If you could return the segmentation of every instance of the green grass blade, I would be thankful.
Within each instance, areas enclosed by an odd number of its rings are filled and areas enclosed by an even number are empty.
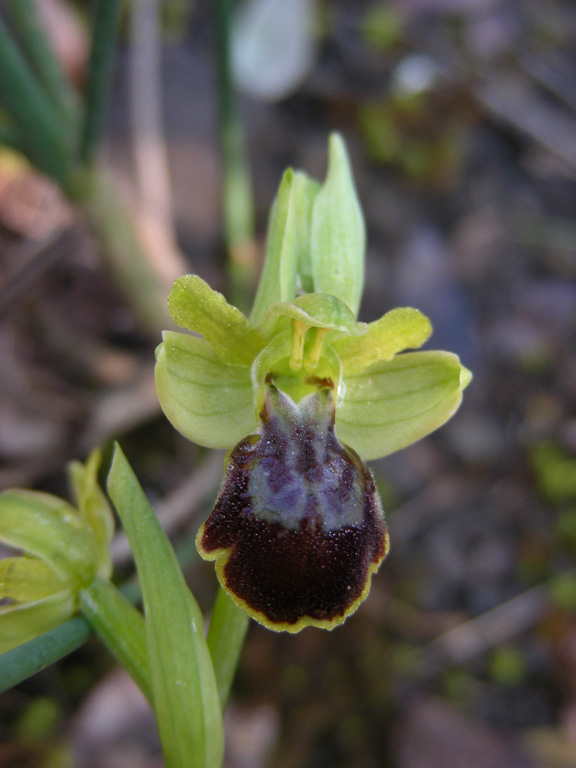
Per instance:
[[[4,145],[11,149],[22,153],[24,149],[22,142],[18,133],[14,128],[2,122],[0,125],[0,145]]]
[[[146,630],[143,615],[108,581],[97,576],[90,586],[80,591],[80,605],[82,612],[116,659],[129,673],[140,688],[148,700],[152,703],[152,690],[146,640]]]
[[[220,588],[216,599],[207,637],[207,641],[214,667],[220,700],[222,707],[226,704],[244,642],[250,619],[246,613],[234,603],[224,590]]]
[[[70,82],[64,72],[43,27],[39,17],[37,3],[32,0],[7,0],[6,6],[25,53],[36,75],[54,104],[59,111],[62,118],[72,126],[77,116],[77,96]]]
[[[0,104],[10,116],[22,142],[26,155],[39,169],[55,179],[63,188],[67,185],[72,164],[72,156],[67,145],[65,125],[59,118],[58,114],[40,86],[0,18]]]
[[[117,37],[122,5],[121,0],[95,0],[94,11],[91,53],[87,81],[84,118],[81,135],[80,156],[84,163],[90,163],[103,130],[107,98],[112,77]]]
[[[155,710],[167,768],[218,768],[221,762],[223,747],[222,720],[217,688],[209,652],[204,638],[202,614],[186,585],[169,540],[161,527],[121,449],[117,445],[108,481],[109,494],[117,509],[130,542],[140,578],[145,608],[148,648]]]
[[[0,693],[10,689],[67,655],[81,646],[91,636],[91,627],[83,617],[75,617],[46,632],[40,636],[0,655]]]

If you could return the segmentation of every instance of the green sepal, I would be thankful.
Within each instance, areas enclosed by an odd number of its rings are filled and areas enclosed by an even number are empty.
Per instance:
[[[336,413],[336,431],[340,440],[354,449],[366,460],[378,458],[394,452],[420,439],[445,423],[456,411],[461,401],[463,389],[470,380],[470,374],[460,363],[457,356],[447,352],[434,351],[430,352],[416,352],[400,355],[389,361],[377,362],[360,374],[344,375],[345,396]]]
[[[107,499],[98,483],[98,472],[101,462],[101,454],[99,450],[94,450],[88,458],[85,464],[75,461],[68,464],[68,470],[70,483],[75,502],[81,517],[88,523],[94,534],[100,548],[98,575],[104,578],[110,578],[113,569],[110,550],[109,546],[114,533],[114,517]]]
[[[0,599],[8,598],[17,602],[30,601],[34,602],[50,596],[67,588],[66,582],[62,580],[48,564],[36,558],[28,557],[8,557],[0,560]]]
[[[210,656],[204,636],[204,626],[202,614],[187,586],[173,550],[120,447],[116,445],[108,482],[110,496],[120,516],[132,548],[142,589],[154,707],[167,768],[220,768],[223,750],[222,718],[217,686]]]
[[[333,340],[332,344],[341,360],[344,371],[348,374],[358,373],[368,366],[380,360],[391,360],[396,354],[405,350],[418,348],[429,338],[432,332],[432,327],[428,318],[419,311],[411,308],[397,308],[387,313],[377,321],[369,324],[367,330],[360,338],[342,337]]]
[[[221,293],[211,289],[205,281],[195,275],[186,275],[177,279],[168,297],[169,310],[175,322],[182,327],[201,334],[210,345],[219,359],[230,365],[250,366],[254,358],[266,343],[257,330],[253,328],[243,313],[234,306],[229,304]]]
[[[8,651],[36,637],[60,624],[70,618],[76,612],[76,600],[70,590],[64,590],[36,602],[21,603],[0,607],[0,654]]]
[[[253,397],[250,372],[246,367],[226,365],[218,358],[209,344],[201,339],[176,332],[165,331],[163,335],[164,342],[157,349],[155,374],[158,398],[165,414],[174,427],[189,439],[203,446],[214,448],[230,448],[246,435],[254,431],[256,424],[253,406]]]
[[[73,507],[59,498],[40,492],[20,490],[9,490],[0,494],[0,540],[15,548],[20,549],[45,561],[65,582],[80,585],[89,582],[98,568],[99,549],[97,541],[87,522],[81,518]]]
[[[268,307],[279,302],[289,302],[295,297],[297,288],[297,277],[299,272],[303,288],[308,291],[311,284],[310,245],[312,204],[321,186],[302,172],[294,171],[289,167],[284,174],[271,210],[266,243],[266,254],[263,269],[250,319],[254,325],[258,325]]]
[[[332,134],[329,139],[329,153],[327,177],[314,203],[311,236],[311,262],[314,292],[333,294],[347,304],[357,317],[364,286],[365,224],[354,183],[345,145],[340,135]]]

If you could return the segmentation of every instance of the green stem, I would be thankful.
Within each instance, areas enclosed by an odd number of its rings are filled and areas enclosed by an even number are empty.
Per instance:
[[[231,301],[242,310],[248,311],[253,293],[257,265],[254,235],[254,218],[252,188],[243,135],[232,79],[230,55],[230,29],[234,0],[216,0],[214,5],[216,42],[220,141],[223,167],[222,190],[222,201],[225,237],[227,246]]]
[[[0,104],[10,116],[17,130],[28,157],[39,169],[55,179],[63,188],[67,187],[72,166],[72,154],[66,140],[66,129],[57,112],[36,79],[5,26],[0,17]]]
[[[92,44],[86,91],[86,100],[80,147],[80,156],[83,162],[88,165],[92,162],[96,148],[104,126],[105,112],[108,93],[112,77],[115,55],[115,50],[122,5],[121,0],[96,0],[94,12],[92,38]]]
[[[39,80],[43,85],[63,119],[73,124],[76,117],[77,103],[77,96],[61,66],[39,18],[37,4],[34,0],[7,0],[6,5],[25,52]]]
[[[173,326],[166,303],[169,286],[165,285],[152,265],[153,259],[136,230],[134,222],[111,182],[101,170],[94,168],[76,177],[76,185],[70,195],[71,199],[81,207],[102,247],[102,254],[108,269],[143,327],[157,340],[160,331]]]
[[[215,603],[207,637],[207,641],[213,663],[220,700],[223,710],[227,701],[242,649],[250,620],[247,614],[234,603],[224,590],[220,587]]]
[[[152,702],[152,689],[147,649],[145,621],[143,615],[107,580],[96,577],[90,586],[80,591],[80,608],[91,625],[105,643],[118,662],[126,669],[150,702]]]
[[[72,652],[84,644],[91,634],[91,627],[83,617],[74,617],[61,624],[38,637],[0,655],[0,693],[8,690]]]

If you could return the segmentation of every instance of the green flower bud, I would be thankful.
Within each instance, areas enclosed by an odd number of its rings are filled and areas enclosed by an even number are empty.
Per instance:
[[[78,508],[53,495],[34,491],[8,490],[0,493],[0,541],[25,553],[25,557],[11,557],[0,560],[0,598],[9,600],[8,604],[0,607],[0,653],[37,636],[67,619],[76,612],[78,605],[77,593],[97,576],[109,578],[112,567],[109,552],[109,544],[113,531],[113,517],[109,506],[97,483],[97,473],[101,456],[95,451],[84,466],[75,462],[71,467],[71,481]]]

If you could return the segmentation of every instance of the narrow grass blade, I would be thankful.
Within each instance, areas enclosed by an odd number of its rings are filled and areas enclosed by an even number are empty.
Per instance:
[[[220,768],[223,749],[223,736],[220,703],[210,655],[204,638],[202,614],[186,585],[172,548],[121,449],[117,445],[108,481],[109,494],[120,516],[132,548],[141,583],[145,609],[148,648],[155,710],[167,768]]]
[[[32,0],[7,0],[6,6],[25,53],[36,75],[61,116],[72,128],[77,117],[77,110],[78,106],[77,95],[63,70],[43,27],[42,22],[39,17],[37,3]]]
[[[0,104],[10,116],[17,130],[27,156],[39,169],[55,179],[63,188],[68,184],[72,163],[72,156],[66,141],[65,125],[59,118],[58,114],[40,86],[0,18]]]
[[[80,154],[82,161],[89,164],[92,159],[104,125],[106,104],[113,71],[117,36],[122,6],[121,0],[97,0],[94,4],[94,10],[91,54],[87,80],[84,119],[81,133]]]

